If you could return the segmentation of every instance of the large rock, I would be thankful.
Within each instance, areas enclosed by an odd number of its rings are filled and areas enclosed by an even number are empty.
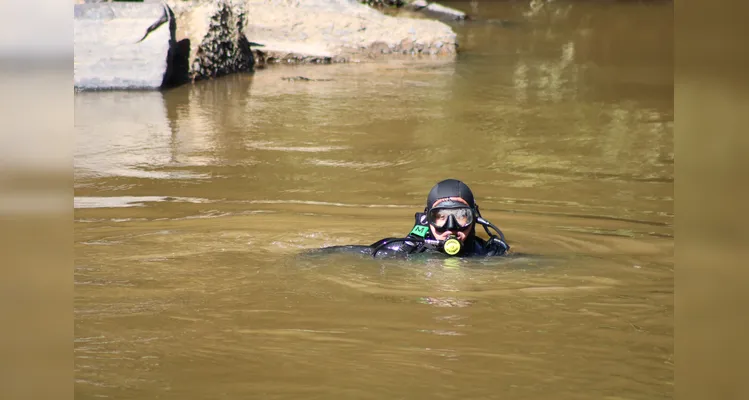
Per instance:
[[[444,6],[431,0],[357,0],[361,3],[368,5],[384,12],[394,13],[403,16],[397,12],[403,10],[418,13],[419,17],[434,18],[449,21],[459,21],[468,19],[467,15],[462,11],[449,7]]]
[[[126,2],[79,4],[90,0],[77,0],[74,23],[75,85],[76,89],[156,89],[174,86],[185,82],[221,76],[234,72],[251,71],[254,63],[251,40],[264,45],[258,53],[264,62],[358,62],[377,58],[425,56],[452,59],[457,51],[456,35],[448,25],[434,20],[388,16],[354,0],[244,0],[192,1],[170,0],[165,3],[149,0],[140,3]]]
[[[169,2],[175,10],[177,25],[176,38],[190,48],[187,62],[189,66],[188,76],[193,80],[197,80],[221,76],[236,72],[252,71],[254,60],[250,47],[250,43],[244,35],[243,30],[247,21],[244,0],[222,0],[209,2],[192,2],[176,1]]]
[[[248,23],[244,30],[245,36],[264,45],[259,54],[267,62],[357,62],[374,59],[406,55],[411,56],[454,57],[457,50],[457,38],[455,32],[447,25],[438,21],[388,16],[355,0],[246,0],[247,10],[249,16]]]
[[[187,82],[221,76],[236,72],[252,71],[254,61],[250,44],[242,33],[247,19],[243,0],[223,0],[208,2],[171,1],[168,5],[152,0],[137,3],[127,2],[76,4],[74,25],[75,87],[79,90],[114,89],[163,89]]]
[[[403,8],[410,10],[421,12],[426,16],[444,20],[458,21],[467,19],[466,13],[437,3],[432,1],[424,0],[414,0],[403,5]]]
[[[93,3],[74,5],[74,85],[76,89],[157,89],[167,84],[170,78],[170,49],[174,44],[173,24],[166,23],[151,32],[147,37],[140,41],[150,26],[163,17],[166,11],[162,4],[155,3]]]

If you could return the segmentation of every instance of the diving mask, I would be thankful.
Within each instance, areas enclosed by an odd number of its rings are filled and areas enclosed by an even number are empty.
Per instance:
[[[453,201],[445,201],[428,211],[427,216],[429,224],[433,226],[437,232],[443,232],[447,230],[462,230],[472,225],[475,219],[474,210],[462,203]]]

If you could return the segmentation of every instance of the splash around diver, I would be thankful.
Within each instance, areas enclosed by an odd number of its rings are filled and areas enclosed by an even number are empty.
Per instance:
[[[507,255],[510,249],[503,233],[498,227],[482,217],[471,190],[465,183],[455,179],[447,179],[438,183],[430,190],[424,211],[415,213],[414,226],[406,237],[392,237],[384,238],[370,245],[349,245],[325,247],[318,250],[314,253],[349,253],[370,256],[374,258],[408,258],[416,256],[467,257],[490,257]],[[488,236],[487,240],[476,235],[476,225],[481,225]]]

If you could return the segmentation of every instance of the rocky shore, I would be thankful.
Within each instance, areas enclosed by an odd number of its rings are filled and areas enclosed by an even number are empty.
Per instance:
[[[458,47],[455,33],[450,26],[439,20],[458,20],[466,17],[462,12],[421,0],[405,1],[393,6],[424,13],[421,17],[404,17],[388,15],[375,5],[362,4],[368,0],[219,0],[119,2],[77,0],[74,8],[74,77],[76,90],[112,90],[161,89],[238,72],[252,71],[256,66],[272,64],[323,63],[356,63],[391,58],[434,58],[443,60],[455,57]]]

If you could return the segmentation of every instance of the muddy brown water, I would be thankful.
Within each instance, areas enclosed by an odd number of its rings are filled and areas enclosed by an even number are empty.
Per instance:
[[[151,399],[457,399],[671,399],[673,391],[673,190],[674,186],[672,9],[670,3],[558,2],[533,10],[524,2],[475,2],[446,3],[487,18],[520,21],[514,27],[476,23],[455,26],[463,51],[456,62],[412,61],[357,65],[274,67],[159,93],[78,93],[75,97],[75,376],[76,398]],[[368,244],[382,237],[406,235],[432,184],[447,177],[461,178],[472,187],[485,217],[503,228],[516,257],[484,261],[381,262],[347,255],[304,255],[305,250],[340,244]],[[288,76],[305,76],[319,81],[287,81]]]

